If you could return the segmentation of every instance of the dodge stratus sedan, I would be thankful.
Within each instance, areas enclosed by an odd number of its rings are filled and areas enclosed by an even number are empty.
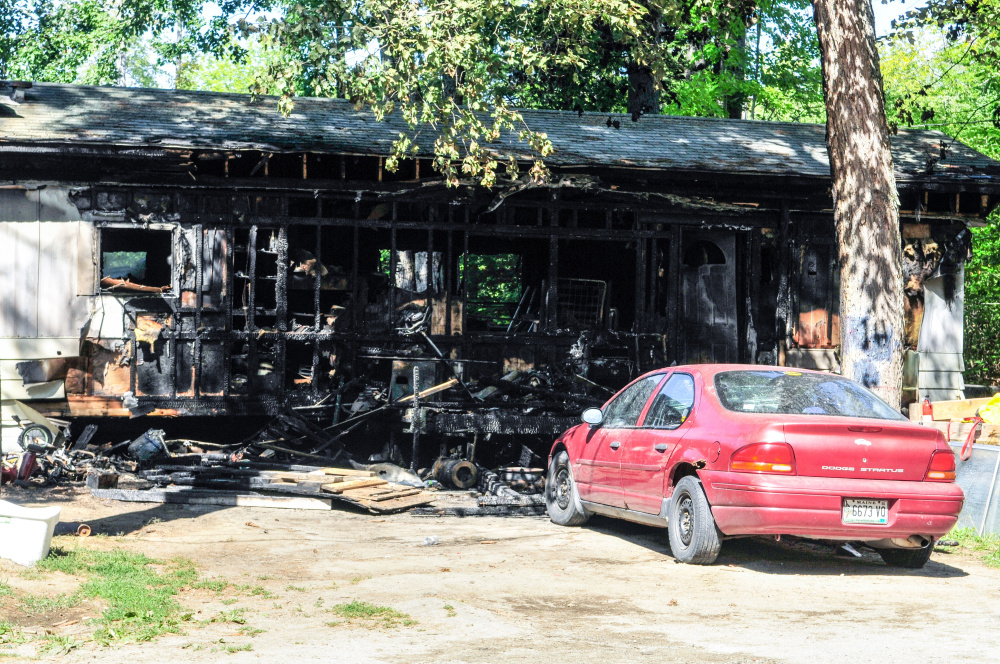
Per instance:
[[[666,527],[673,556],[686,563],[710,564],[717,558],[723,539],[742,536],[787,535],[839,542],[861,542],[877,550],[887,565],[919,569],[928,561],[935,541],[954,527],[965,497],[955,482],[955,457],[940,431],[910,422],[867,389],[841,376],[804,370],[742,365],[696,365],[658,370],[638,378],[613,397],[602,409],[587,409],[581,423],[561,435],[551,449],[545,500],[551,520],[564,526],[582,525],[594,513]]]

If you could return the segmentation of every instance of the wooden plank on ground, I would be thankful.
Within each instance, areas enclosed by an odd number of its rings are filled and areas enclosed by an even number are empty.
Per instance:
[[[415,495],[422,493],[422,490],[417,488],[411,488],[397,491],[385,492],[370,494],[363,499],[375,502],[380,502]]]
[[[413,495],[377,502],[369,502],[365,507],[375,513],[383,514],[404,511],[420,505],[430,504],[435,500],[436,496],[430,493],[422,492],[418,495]]]
[[[322,485],[322,490],[329,493],[336,494],[341,494],[346,491],[374,486],[378,486],[388,484],[385,480],[374,478],[362,479],[351,481],[347,481],[336,483],[330,483]]]
[[[328,476],[321,472],[317,473],[286,472],[283,471],[260,471],[261,476],[270,478],[272,483],[281,482],[321,481],[326,482],[333,481]]]
[[[371,471],[345,468],[334,468],[323,468],[322,471],[325,475],[339,476],[373,477],[375,473]]]

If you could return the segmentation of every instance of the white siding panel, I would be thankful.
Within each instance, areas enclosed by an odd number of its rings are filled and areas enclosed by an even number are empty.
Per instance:
[[[75,254],[76,266],[77,294],[83,296],[89,296],[97,294],[97,267],[96,244],[96,229],[92,222],[79,221],[75,223],[76,237],[76,250]]]
[[[1,278],[2,288],[2,305],[0,305],[0,335],[7,337],[36,337],[38,331],[37,308],[38,288],[39,222],[0,222],[3,229],[0,233],[0,254],[3,254]]]
[[[38,337],[59,337],[80,336],[81,330],[89,318],[86,298],[77,297],[77,262],[74,258],[78,224],[70,222],[41,222],[39,234],[39,268]]]
[[[13,242],[13,233],[10,222],[0,222],[0,338],[15,336],[14,316],[15,308],[15,294],[17,285],[16,278],[16,258],[14,252],[3,250],[3,248],[11,247]],[[0,207],[4,199],[0,198]]]

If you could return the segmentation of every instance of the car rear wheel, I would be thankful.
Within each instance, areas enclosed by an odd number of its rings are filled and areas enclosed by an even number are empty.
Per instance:
[[[551,520],[557,524],[565,526],[581,526],[589,519],[589,515],[583,509],[572,473],[567,452],[562,451],[555,456],[550,466],[545,488],[546,508]]]
[[[711,564],[716,560],[721,548],[721,540],[707,499],[700,480],[693,476],[685,476],[675,486],[668,516],[668,532],[670,545],[675,559],[681,562],[693,564]]]
[[[933,542],[924,547],[913,549],[892,549],[888,548],[877,550],[880,555],[887,566],[913,569],[918,569],[923,568],[928,561],[933,549]]]

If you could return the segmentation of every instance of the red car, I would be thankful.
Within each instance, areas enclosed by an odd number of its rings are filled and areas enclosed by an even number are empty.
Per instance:
[[[814,371],[747,365],[694,365],[653,371],[632,382],[600,409],[587,409],[582,423],[566,431],[552,446],[546,492],[547,511],[555,524],[579,526],[595,513],[667,528],[672,552],[683,563],[710,564],[717,558],[723,539],[742,536],[788,535],[839,542],[862,542],[877,550],[888,565],[919,569],[928,561],[935,540],[953,528],[964,501],[963,491],[954,483],[956,466],[953,453],[940,431],[907,420],[864,387],[839,376]]]

